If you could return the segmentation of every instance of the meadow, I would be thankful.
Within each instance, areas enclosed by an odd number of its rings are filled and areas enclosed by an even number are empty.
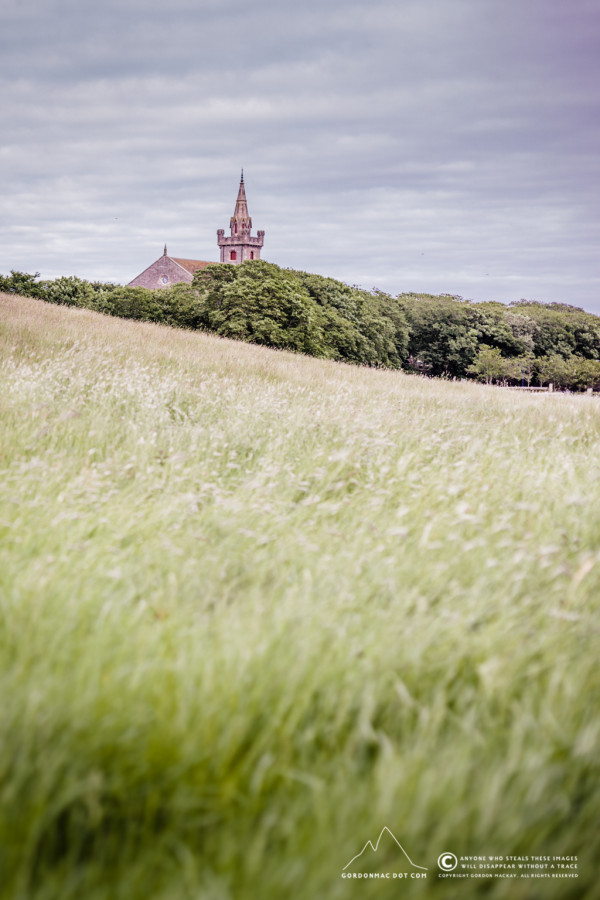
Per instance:
[[[387,900],[391,898],[598,898],[599,785],[600,399],[589,395],[535,394],[353,366],[0,294],[0,897],[12,900],[281,900]],[[440,878],[437,860],[444,851],[460,855],[577,856],[577,878]],[[345,866],[386,825],[427,875],[426,879],[342,879]],[[356,872],[412,871],[391,841],[353,866]]]

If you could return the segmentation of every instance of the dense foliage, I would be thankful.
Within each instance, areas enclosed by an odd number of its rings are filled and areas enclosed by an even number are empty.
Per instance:
[[[489,383],[553,384],[557,387],[578,390],[600,386],[600,318],[579,308],[557,303],[546,304],[524,300],[507,305],[492,302],[475,303],[450,295],[410,294],[400,294],[397,300],[408,321],[410,331],[408,368],[429,375],[461,378],[474,377]]]
[[[508,305],[493,302],[475,303],[455,296],[406,293],[394,298],[382,292],[362,290],[319,275],[284,269],[263,260],[238,265],[215,264],[197,272],[191,285],[181,283],[158,291],[89,281],[67,276],[51,281],[39,281],[39,276],[13,271],[10,276],[0,276],[0,290],[30,296],[65,305],[81,307],[116,316],[214,332],[225,337],[363,365],[401,368],[427,375],[450,378],[476,378],[488,383],[553,385],[562,389],[581,390],[600,387],[600,317],[565,304],[522,301]]]
[[[399,368],[407,357],[408,341],[408,328],[405,316],[393,298],[380,292],[367,292],[321,276],[281,269],[262,260],[237,266],[214,265],[197,272],[192,286],[197,292],[202,327],[221,335],[275,347],[296,350],[318,356],[370,365]]]

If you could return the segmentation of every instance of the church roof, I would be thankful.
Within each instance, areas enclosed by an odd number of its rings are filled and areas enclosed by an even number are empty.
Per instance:
[[[204,261],[170,257],[173,261],[192,274],[199,270],[215,263],[210,261]]]

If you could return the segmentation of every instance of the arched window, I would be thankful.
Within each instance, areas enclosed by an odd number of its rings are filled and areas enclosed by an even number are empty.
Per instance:
[[[254,251],[251,251],[250,255],[250,259],[253,260],[254,260]]]
[[[230,253],[230,259],[231,261],[235,261],[237,258],[237,254],[235,250],[232,250]]]
[[[238,232],[238,226],[237,222],[235,222],[234,227],[234,233],[237,234]]]

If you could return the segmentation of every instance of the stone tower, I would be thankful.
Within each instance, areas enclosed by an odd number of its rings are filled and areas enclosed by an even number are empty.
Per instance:
[[[217,230],[218,244],[220,251],[220,262],[238,264],[250,260],[260,259],[260,252],[264,242],[264,231],[258,231],[256,237],[251,236],[252,220],[249,215],[245,191],[244,178],[242,169],[240,184],[234,214],[230,221],[231,236],[224,237],[224,229]]]

